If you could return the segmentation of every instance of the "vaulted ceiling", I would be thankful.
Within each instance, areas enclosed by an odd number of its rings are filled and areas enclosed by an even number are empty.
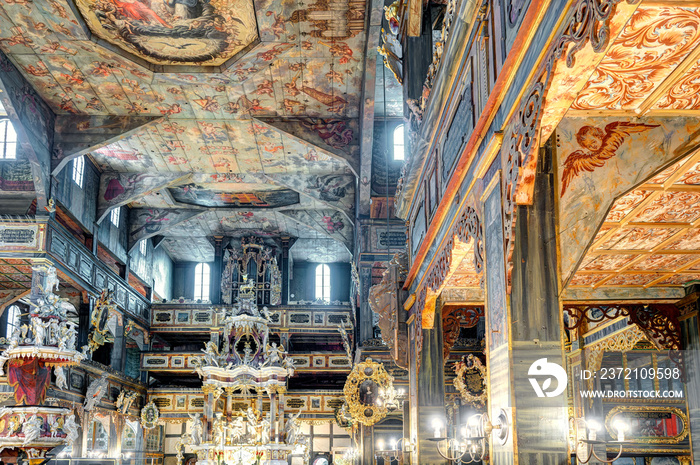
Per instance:
[[[126,204],[134,208],[129,246],[155,234],[165,236],[165,246],[174,258],[182,260],[213,260],[209,236],[265,235],[330,240],[334,245],[330,260],[347,260],[352,249],[356,182],[359,169],[359,125],[365,46],[365,2],[356,1],[255,0],[167,1],[159,0],[17,0],[0,5],[0,47],[53,110],[63,128],[54,148],[53,169],[60,170],[69,159],[86,152],[102,172],[98,216],[103,219],[110,209]]]

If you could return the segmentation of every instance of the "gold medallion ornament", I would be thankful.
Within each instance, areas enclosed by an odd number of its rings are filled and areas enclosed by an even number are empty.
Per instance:
[[[144,406],[141,412],[141,424],[144,429],[151,429],[155,427],[158,423],[159,417],[159,411],[157,407],[153,401],[151,401]]]
[[[393,378],[386,371],[382,363],[373,362],[371,358],[367,358],[365,361],[355,366],[345,382],[344,393],[348,411],[353,420],[367,426],[371,426],[385,417],[387,413],[387,408],[384,402],[378,402],[381,390],[385,391],[393,387]]]
[[[459,392],[463,400],[472,404],[473,406],[478,407],[485,405],[487,398],[487,393],[485,384],[486,374],[486,368],[482,363],[480,359],[472,354],[467,355],[469,356],[464,356],[461,361],[455,363],[454,366],[456,377],[453,382],[454,386]]]
[[[88,337],[88,349],[91,354],[105,343],[109,331],[107,325],[111,312],[116,312],[116,304],[113,298],[113,292],[107,289],[103,289],[99,298],[96,303],[91,315],[91,331]]]

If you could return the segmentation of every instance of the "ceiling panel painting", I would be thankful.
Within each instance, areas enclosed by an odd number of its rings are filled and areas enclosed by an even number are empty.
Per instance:
[[[611,207],[600,230],[568,285],[572,288],[639,288],[680,287],[698,278],[700,267],[700,228],[697,223],[698,213],[697,205],[700,200],[696,191],[684,181],[700,176],[700,152],[695,152],[652,175],[636,189],[618,198]]]
[[[680,154],[688,150],[685,146],[691,142],[700,128],[700,122],[694,118],[638,118],[633,122],[611,116],[607,117],[574,117],[564,119],[557,128],[558,150],[559,203],[563,281],[568,280],[597,233],[598,227],[605,221],[613,223],[643,210],[643,214],[637,221],[669,222],[692,221],[700,216],[700,193],[684,192],[684,196],[695,201],[695,206],[686,202],[685,206],[674,201],[658,202],[658,196],[665,193],[657,189],[645,188],[642,183],[678,160]]]
[[[299,194],[293,190],[287,189],[282,189],[267,191],[245,192],[230,192],[215,190],[192,184],[170,188],[169,191],[175,201],[185,204],[207,207],[240,208],[270,208],[294,205],[299,203]]]
[[[638,8],[621,33],[607,52],[606,56],[594,72],[571,108],[579,110],[587,110],[604,108],[614,110],[637,108],[672,72],[694,48],[700,37],[700,11],[694,8],[685,8],[667,5],[659,6],[646,5],[642,8]],[[673,100],[663,103],[666,107],[673,106]]]
[[[221,65],[257,39],[255,16],[251,0],[214,0],[210,1],[182,0],[123,1],[119,0],[77,0],[76,4],[91,31],[99,37],[151,63],[160,65],[179,64]]]
[[[90,145],[89,156],[101,172],[101,216],[110,208],[125,203],[139,210],[143,220],[135,226],[150,228],[166,238],[163,245],[175,260],[214,259],[209,235],[288,236],[310,240],[324,236],[337,249],[351,247],[354,233],[352,221],[359,160],[360,110],[366,34],[366,1],[236,0],[76,0],[77,9],[66,0],[35,0],[0,3],[0,46],[56,114],[71,118],[80,115],[70,136],[110,134],[111,140]],[[133,123],[120,133],[119,122],[156,120],[137,129]],[[214,209],[189,218],[177,209],[193,210],[197,207]],[[171,212],[172,221],[157,226],[159,212]]]

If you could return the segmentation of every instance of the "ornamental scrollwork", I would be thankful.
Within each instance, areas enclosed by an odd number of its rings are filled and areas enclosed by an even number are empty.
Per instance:
[[[141,412],[141,424],[144,429],[151,429],[157,426],[159,418],[159,411],[157,407],[153,401],[149,401],[143,408]]]
[[[367,358],[364,362],[357,364],[347,378],[344,388],[344,394],[348,412],[353,421],[368,426],[372,426],[386,416],[388,410],[384,402],[377,402],[380,390],[387,390],[393,387],[393,379],[386,371],[382,363],[374,362],[371,358]]]
[[[484,317],[484,311],[483,307],[460,307],[456,308],[445,307],[443,310],[442,320],[443,326],[443,359],[446,361],[452,348],[459,335],[460,329],[462,326],[469,328],[476,326],[480,318]]]
[[[487,391],[485,382],[487,374],[486,368],[478,357],[472,354],[464,356],[460,361],[454,363],[456,376],[453,383],[463,400],[478,408],[484,406],[487,400]]]
[[[468,205],[462,212],[458,220],[453,227],[450,233],[447,241],[433,267],[427,277],[426,285],[432,290],[437,290],[441,287],[449,272],[452,262],[452,257],[455,244],[455,238],[462,242],[467,242],[473,238],[474,261],[475,269],[478,274],[482,274],[483,270],[483,237],[480,219],[476,210]],[[483,284],[483,274],[482,276],[482,286]]]
[[[577,306],[564,306],[565,320],[565,329],[570,330],[581,328],[584,323],[588,325],[621,317],[629,317],[628,324],[638,326],[657,347],[674,351],[681,350],[681,331],[677,307],[670,305],[619,305]]]
[[[565,54],[567,67],[572,68],[575,63],[575,54],[589,42],[597,54],[603,52],[607,46],[610,38],[609,23],[616,5],[623,0],[579,0],[573,7],[566,26],[546,58],[538,76],[527,91],[518,110],[511,121],[505,145],[503,196],[505,219],[505,231],[506,253],[510,270],[516,218],[516,199],[521,168],[526,170],[522,177],[532,180],[536,169],[532,162],[533,152],[538,149],[542,116],[544,109],[544,104],[551,81],[554,68],[558,60]],[[636,3],[640,0],[626,0],[630,4]]]
[[[90,320],[92,329],[88,337],[88,351],[92,353],[105,343],[107,335],[109,331],[107,324],[109,319],[110,313],[116,311],[116,304],[113,298],[113,292],[107,289],[103,289],[100,296],[96,302],[91,314]]]

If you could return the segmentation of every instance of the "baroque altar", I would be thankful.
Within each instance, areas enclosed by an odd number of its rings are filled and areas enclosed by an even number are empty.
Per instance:
[[[282,346],[270,341],[270,316],[267,307],[258,308],[256,284],[251,280],[240,285],[237,304],[223,312],[218,331],[202,350],[204,356],[194,369],[202,379],[205,396],[204,416],[191,415],[188,427],[189,433],[182,438],[181,444],[197,454],[198,465],[210,465],[219,460],[232,465],[240,463],[260,463],[270,465],[286,464],[288,455],[294,451],[308,453],[308,439],[299,432],[298,413],[285,416],[284,401],[288,378],[294,376],[294,365]],[[233,410],[233,396],[255,399],[254,405],[244,409]],[[270,404],[269,413],[263,414],[263,396],[268,397]],[[223,409],[217,406],[217,400],[224,395],[225,400]],[[182,458],[182,450],[178,448],[178,457]]]

